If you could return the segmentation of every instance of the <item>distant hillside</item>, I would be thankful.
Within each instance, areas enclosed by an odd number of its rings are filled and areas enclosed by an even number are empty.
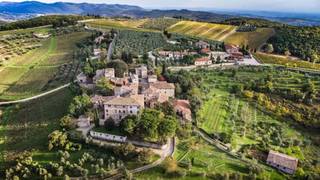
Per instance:
[[[143,11],[143,8],[136,6],[123,5],[113,4],[100,4],[78,3],[80,4],[63,2],[51,3],[51,4],[34,1],[27,1],[23,2],[0,2],[0,12],[12,13],[15,14],[19,13],[30,14],[89,14],[97,14],[105,16],[111,16],[120,15],[124,12],[129,11]]]
[[[51,4],[34,1],[26,1],[24,2],[0,2],[0,19],[10,18],[10,20],[21,20],[25,15],[27,19],[28,18],[33,15],[46,14],[77,14],[79,15],[90,14],[110,17],[121,16],[127,16],[136,18],[147,17],[151,17],[151,18],[164,16],[169,17],[180,17],[185,19],[189,19],[201,21],[219,22],[231,17],[233,16],[218,14],[209,12],[182,10],[147,10],[137,6],[124,5],[114,4],[107,4],[71,3],[62,2],[52,3]]]
[[[36,27],[40,26],[51,25],[54,27],[60,27],[65,26],[72,25],[76,24],[79,20],[83,20],[88,17],[84,16],[72,15],[49,15],[47,16],[42,16],[29,19],[25,20],[16,21],[14,22],[1,24],[1,21],[0,24],[0,31],[18,29],[22,29]]]
[[[201,21],[214,22],[220,22],[232,17],[234,16],[214,13],[201,11],[193,11],[184,9],[182,10],[161,10],[141,11],[135,11],[127,12],[128,14],[129,15],[141,18],[144,17],[156,18],[160,17],[164,17],[164,16],[168,17],[172,17],[185,19]]]

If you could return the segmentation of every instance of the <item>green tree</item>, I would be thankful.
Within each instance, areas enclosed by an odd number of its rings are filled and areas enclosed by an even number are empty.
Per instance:
[[[133,56],[131,52],[129,52],[123,51],[121,55],[121,59],[128,64],[132,64],[133,62]]]
[[[164,140],[169,137],[170,137],[174,136],[178,126],[177,119],[175,117],[171,116],[166,116],[160,123],[158,128],[159,134],[160,137]]]
[[[158,127],[163,117],[162,111],[161,113],[160,111],[153,109],[144,109],[140,117],[140,120],[138,124],[138,128],[140,135],[141,138],[150,138],[154,139],[158,138]]]
[[[116,126],[115,122],[112,118],[108,118],[104,123],[104,127],[109,131],[110,131],[115,128],[116,128]]]
[[[107,62],[107,67],[109,68],[113,68],[115,69],[115,73],[116,77],[120,77],[120,78],[124,77],[124,74],[128,72],[128,66],[124,61],[120,60],[116,60],[112,61],[111,60],[108,64]]]
[[[67,134],[63,132],[56,130],[57,131],[53,131],[50,135],[49,133],[48,139],[49,139],[48,149],[51,150],[55,147],[64,148],[67,143],[69,142],[67,136]]]
[[[60,125],[61,127],[66,129],[69,130],[74,129],[76,128],[76,124],[74,119],[72,117],[68,116],[64,116],[64,117],[60,119]]]
[[[102,78],[99,80],[98,81],[96,85],[97,91],[101,94],[105,96],[112,96],[114,92],[113,93],[113,88],[112,84],[110,84],[109,80],[106,78]]]
[[[266,47],[266,52],[269,53],[273,53],[274,52],[274,48],[272,44],[267,44]]]
[[[83,71],[86,76],[87,74],[87,76],[92,78],[93,77],[95,76],[95,72],[93,68],[89,62],[86,62],[84,68],[83,66]]]
[[[69,107],[69,110],[70,114],[77,118],[78,117],[88,111],[88,109],[92,107],[92,104],[89,96],[85,94],[84,94],[80,96],[76,96],[73,100]]]
[[[133,135],[134,132],[137,126],[138,122],[138,120],[136,116],[128,116],[122,120],[120,124],[120,128],[122,131],[123,132],[129,135]]]

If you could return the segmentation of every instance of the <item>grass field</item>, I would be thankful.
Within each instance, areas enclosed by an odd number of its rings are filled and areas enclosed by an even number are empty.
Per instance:
[[[258,28],[256,31],[252,32],[238,32],[234,33],[223,40],[227,43],[229,43],[241,46],[244,45],[250,45],[248,46],[252,49],[260,48],[259,47],[263,44],[274,34],[274,30],[270,28]]]
[[[225,39],[226,37],[234,32],[236,28],[236,26],[224,25],[219,24],[207,23],[188,21],[181,21],[177,23],[168,28],[167,30],[172,33],[175,33],[198,37],[213,40],[218,40],[220,41]]]
[[[50,31],[51,30],[52,30],[51,26],[43,26],[39,27],[32,28],[20,29],[14,30],[4,31],[0,31],[0,36],[5,35],[7,35],[19,33],[28,33],[33,32],[42,33],[46,33]]]
[[[43,42],[43,44],[40,48],[33,50],[26,54],[15,58],[11,60],[0,69],[0,76],[5,78],[0,78],[0,99],[7,100],[11,100],[23,98],[38,94],[47,89],[45,87],[49,86],[52,88],[61,85],[70,81],[73,77],[71,69],[76,67],[76,65],[72,58],[76,43],[88,36],[88,33],[80,32],[79,33],[75,33],[51,38]],[[54,86],[50,86],[49,81],[55,84]],[[56,79],[57,76],[65,78]],[[65,68],[64,72],[59,69]]]
[[[284,57],[280,57],[267,54],[257,53],[253,55],[257,58],[255,59],[259,60],[261,63],[268,64],[274,64],[286,66],[296,68],[296,67],[310,69],[320,70],[320,64],[317,64],[302,60],[294,60]]]
[[[201,123],[200,127],[209,133],[218,132],[220,131],[221,127],[221,126],[227,118],[227,113],[228,113],[225,107],[226,98],[228,93],[222,91],[217,90],[211,91],[213,95],[214,94],[210,99],[210,100],[205,103],[202,107],[198,113],[198,120],[199,118]]]
[[[102,29],[120,29],[129,30],[148,31],[156,31],[154,30],[139,28],[141,27],[149,20],[147,19],[130,20],[124,19],[98,19],[92,21],[86,22],[86,25],[89,25],[90,27]]]
[[[5,161],[10,161],[20,153],[26,150],[36,149],[39,153],[47,151],[47,137],[51,132],[59,127],[59,119],[67,113],[68,107],[73,97],[72,93],[67,89],[66,89],[47,96],[27,103],[0,109],[4,112],[2,119],[0,123],[0,129],[1,141],[0,145],[1,159],[1,164]]]

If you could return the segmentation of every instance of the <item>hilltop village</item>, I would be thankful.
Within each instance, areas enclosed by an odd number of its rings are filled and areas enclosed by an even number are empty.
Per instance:
[[[39,17],[18,25],[23,27],[35,24],[41,25],[48,20],[55,22],[51,25],[24,29],[16,29],[0,32],[4,34],[0,39],[0,78],[0,112],[0,149],[4,149],[0,154],[0,177],[17,180],[24,179],[217,179],[260,179],[267,180],[280,179],[319,179],[319,143],[320,91],[319,64],[311,60],[318,58],[310,54],[305,54],[309,62],[300,60],[295,55],[302,52],[294,51],[291,46],[302,47],[289,42],[272,43],[268,40],[284,26],[275,27],[256,20],[240,20],[234,19],[221,23],[204,22],[179,18],[106,18],[91,16],[53,16]],[[280,51],[286,55],[272,53]]]

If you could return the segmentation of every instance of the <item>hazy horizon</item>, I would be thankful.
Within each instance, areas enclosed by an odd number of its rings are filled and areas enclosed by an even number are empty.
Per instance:
[[[225,10],[230,11],[234,10],[245,11],[273,11],[280,12],[303,13],[319,13],[320,5],[320,0],[303,0],[305,1],[297,0],[291,0],[289,4],[287,0],[270,0],[266,2],[258,0],[228,0],[227,2],[224,0],[187,0],[181,1],[161,0],[110,0],[106,1],[102,0],[79,0],[81,1],[73,0],[39,0],[40,2],[49,3],[60,2],[83,3],[83,2],[90,3],[118,4],[136,5],[144,8],[151,9],[183,9],[210,10]],[[9,0],[8,2],[22,2],[25,0]]]

